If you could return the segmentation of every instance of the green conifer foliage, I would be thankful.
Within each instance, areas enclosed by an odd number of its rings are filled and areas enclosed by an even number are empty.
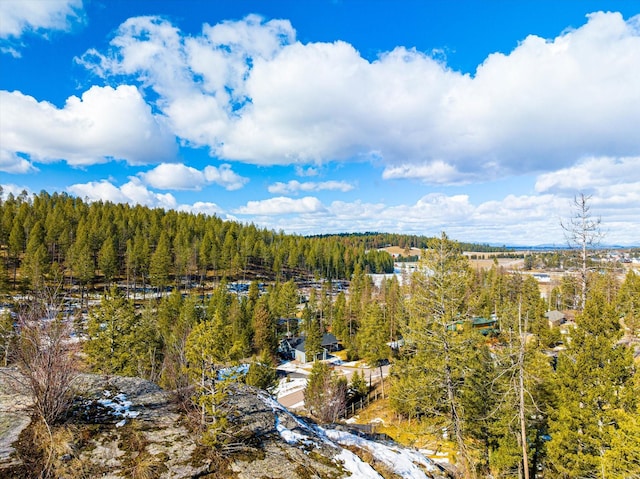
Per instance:
[[[113,289],[104,296],[100,304],[90,309],[87,330],[89,338],[84,345],[84,350],[87,355],[88,361],[93,370],[107,374],[117,374],[134,376],[149,368],[143,366],[138,362],[146,360],[149,346],[154,342],[153,332],[155,328],[140,322],[137,316],[132,302],[125,299],[117,290]]]
[[[388,340],[388,331],[383,316],[382,306],[375,302],[368,305],[364,314],[360,327],[356,336],[359,354],[370,366],[377,367],[384,360],[389,358],[391,351],[387,344]]]
[[[305,327],[305,353],[307,362],[315,361],[320,353],[322,352],[322,348],[321,344],[324,331],[322,329],[318,316],[312,309],[306,306],[303,312],[303,319]]]
[[[44,283],[45,276],[49,270],[50,265],[49,258],[46,247],[44,243],[44,231],[39,220],[31,230],[22,264],[23,272],[23,276],[29,280],[33,290],[39,289]]]
[[[151,256],[149,267],[149,278],[152,285],[160,290],[169,284],[169,276],[172,264],[172,259],[170,245],[170,241],[168,235],[163,230],[155,250]]]
[[[558,359],[556,388],[558,396],[558,404],[550,425],[551,440],[548,445],[549,461],[554,471],[562,478],[605,477],[608,464],[605,458],[611,453],[620,424],[620,418],[635,413],[632,402],[633,395],[625,394],[632,385],[633,363],[631,350],[618,342],[621,334],[617,315],[612,305],[607,302],[603,291],[591,290],[583,311],[576,319],[577,327],[572,334],[568,349]]]
[[[632,337],[640,332],[640,274],[633,270],[629,270],[619,290],[616,301],[616,309],[629,333]]]
[[[366,396],[369,391],[369,386],[367,381],[363,370],[358,371],[356,370],[352,376],[351,381],[349,387],[350,392],[357,398]]]
[[[268,353],[264,352],[255,360],[251,364],[245,379],[246,384],[260,388],[269,391],[273,390],[277,384],[277,376],[275,366],[271,357]]]
[[[105,279],[105,283],[110,284],[117,272],[118,266],[117,255],[113,237],[111,237],[106,239],[102,245],[98,254],[98,265]]]
[[[471,270],[458,245],[443,233],[441,237],[431,241],[420,264],[421,268],[412,278],[412,295],[409,305],[409,322],[405,337],[413,354],[398,372],[404,387],[394,387],[393,394],[404,394],[403,389],[421,390],[419,395],[409,393],[407,397],[393,397],[393,404],[403,404],[403,410],[412,407],[441,422],[441,426],[449,431],[450,437],[456,442],[463,468],[470,477],[474,470],[465,430],[466,417],[463,410],[462,399],[464,381],[475,367],[472,353],[478,345],[478,336],[470,332],[466,326],[468,285],[471,281]]]
[[[331,327],[331,331],[337,338],[343,342],[347,340],[349,335],[347,322],[346,319],[346,296],[344,292],[340,291],[337,296],[334,305],[333,319]]]
[[[277,348],[276,325],[275,321],[267,305],[267,296],[262,296],[257,302],[253,312],[252,322],[253,326],[254,334],[253,340],[254,344],[254,350],[259,352],[266,351],[270,354],[275,355]]]
[[[338,375],[332,371],[329,365],[323,362],[316,361],[311,371],[307,385],[304,391],[304,396],[305,406],[308,411],[322,422],[335,422],[344,411],[346,404],[346,397],[347,387],[346,380],[342,375]]]

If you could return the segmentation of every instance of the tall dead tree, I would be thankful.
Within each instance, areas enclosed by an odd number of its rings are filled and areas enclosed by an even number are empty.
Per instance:
[[[587,250],[598,245],[603,235],[600,228],[601,218],[592,216],[590,205],[591,196],[581,193],[574,197],[571,207],[572,213],[570,218],[561,222],[561,226],[564,231],[565,237],[570,248],[575,249],[579,249],[581,257],[580,279],[581,287],[580,309],[583,309],[586,301],[588,282]]]

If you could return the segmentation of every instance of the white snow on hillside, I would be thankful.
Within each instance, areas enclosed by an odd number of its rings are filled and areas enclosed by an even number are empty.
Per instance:
[[[329,429],[325,429],[326,436],[336,443],[342,446],[355,446],[368,451],[378,460],[382,462],[395,473],[402,477],[416,479],[429,479],[424,470],[431,472],[438,470],[433,462],[418,451],[409,449],[396,445],[384,444],[374,441],[368,440],[348,432]]]
[[[429,479],[433,477],[426,472],[437,472],[438,468],[435,463],[418,451],[395,444],[384,444],[363,438],[345,431],[310,426],[290,412],[271,397],[262,394],[258,396],[274,411],[276,418],[276,429],[280,435],[287,443],[305,448],[324,442],[342,450],[335,458],[345,469],[351,473],[351,477],[361,479],[382,479],[381,475],[375,471],[371,465],[363,461],[354,453],[341,446],[350,446],[365,450],[372,454],[375,458],[400,477],[411,479]],[[295,422],[297,431],[293,431],[284,426],[278,415],[282,413]]]
[[[342,462],[345,469],[352,473],[352,477],[360,479],[383,479],[383,477],[374,470],[369,464],[362,461],[357,455],[346,449],[343,449],[341,453],[335,458]]]

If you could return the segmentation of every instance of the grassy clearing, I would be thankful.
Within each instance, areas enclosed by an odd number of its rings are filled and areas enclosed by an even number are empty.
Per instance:
[[[442,438],[440,429],[425,420],[412,419],[410,420],[397,416],[390,407],[387,398],[373,402],[352,419],[358,424],[373,425],[373,432],[377,434],[385,434],[400,444],[407,446],[430,451],[426,454],[433,459],[448,459],[450,463],[454,462],[455,451],[453,443]]]
[[[341,360],[343,361],[347,361],[347,350],[345,349],[342,350],[330,353],[332,354],[332,355],[337,357]]]

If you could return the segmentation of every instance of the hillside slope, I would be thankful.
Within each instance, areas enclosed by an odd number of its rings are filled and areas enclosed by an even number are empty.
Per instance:
[[[69,478],[99,477],[112,478],[138,477],[187,478],[198,477],[252,479],[259,478],[304,479],[314,477],[337,479],[345,477],[364,478],[405,478],[443,479],[449,476],[417,451],[404,448],[392,443],[380,443],[357,436],[341,428],[324,428],[308,423],[293,415],[263,391],[239,384],[232,387],[224,408],[238,447],[223,456],[198,443],[172,398],[171,394],[142,379],[113,376],[83,375],[77,380],[77,395],[72,414],[64,425],[54,432],[57,444],[51,461],[57,474]],[[3,369],[0,373],[0,471],[0,477],[30,478],[36,476],[38,469],[34,456],[27,395],[13,387],[9,378],[17,372]]]

